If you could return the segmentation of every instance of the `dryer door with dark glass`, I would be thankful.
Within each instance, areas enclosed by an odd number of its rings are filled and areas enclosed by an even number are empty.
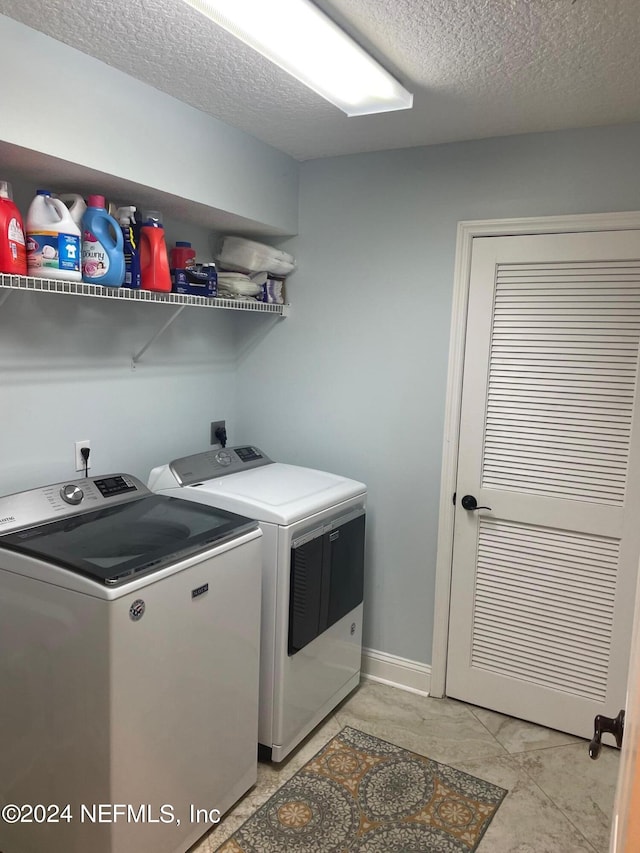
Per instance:
[[[360,509],[293,540],[291,551],[288,653],[294,655],[362,602],[363,596],[365,512]]]

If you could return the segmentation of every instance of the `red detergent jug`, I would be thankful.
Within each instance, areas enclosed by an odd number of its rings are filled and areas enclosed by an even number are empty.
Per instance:
[[[157,211],[148,211],[144,219],[140,234],[140,253],[141,285],[142,289],[159,292],[171,292],[172,286],[167,252],[161,213]]]
[[[0,181],[0,273],[27,276],[27,268],[26,245],[22,217],[17,207],[13,201],[11,184],[6,181]]]

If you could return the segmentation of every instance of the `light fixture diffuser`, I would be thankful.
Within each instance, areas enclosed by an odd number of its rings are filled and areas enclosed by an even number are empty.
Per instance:
[[[265,0],[184,0],[190,5],[342,110],[349,116],[363,115],[412,108],[413,96],[405,88],[309,0],[280,0],[270,3]]]

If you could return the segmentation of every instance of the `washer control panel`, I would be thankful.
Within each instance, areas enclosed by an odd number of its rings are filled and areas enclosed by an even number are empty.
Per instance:
[[[104,498],[114,497],[120,495],[133,491],[138,491],[138,488],[133,481],[133,479],[121,474],[93,480],[93,482]]]
[[[254,446],[238,446],[205,452],[177,459],[171,462],[169,467],[179,484],[183,486],[196,484],[203,481],[272,463],[270,459],[258,448]]]
[[[144,484],[131,475],[120,473],[101,477],[87,478],[55,484],[17,493],[0,498],[0,536],[6,532],[47,522],[57,518],[80,513],[138,498],[152,493]]]

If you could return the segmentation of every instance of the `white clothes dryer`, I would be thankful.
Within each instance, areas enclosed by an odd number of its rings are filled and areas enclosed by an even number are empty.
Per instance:
[[[257,519],[263,532],[261,656],[260,661],[259,743],[269,750],[272,760],[278,762],[285,758],[328,713],[359,684],[361,667],[366,486],[356,481],[314,469],[273,462],[256,446],[241,446],[187,456],[152,470],[148,486],[155,492],[196,501]]]

